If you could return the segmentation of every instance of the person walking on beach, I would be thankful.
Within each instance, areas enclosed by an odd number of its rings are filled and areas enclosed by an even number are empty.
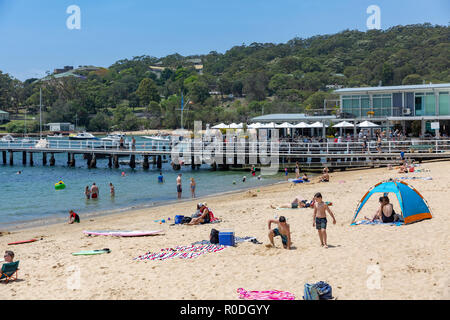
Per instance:
[[[288,169],[287,168],[283,169],[285,170],[285,180],[288,181]]]
[[[114,197],[115,195],[115,189],[112,183],[110,182],[109,186],[110,184],[110,191],[111,197]]]
[[[193,177],[192,176],[190,180],[192,181],[190,182],[191,194],[192,198],[195,198],[195,193],[196,183]]]
[[[329,208],[328,205],[323,202],[321,193],[316,193],[314,197],[315,202],[314,209],[313,221],[313,225],[318,231],[319,237],[321,242],[321,246],[328,248],[327,242],[326,225],[327,225],[326,212],[330,214],[333,219],[333,224],[336,224],[336,220],[333,214]]]
[[[278,220],[272,219],[271,218],[268,222],[268,229],[270,230],[268,234],[269,239],[271,244],[267,244],[266,247],[270,248],[275,246],[273,238],[276,236],[280,236],[282,240],[283,247],[286,249],[291,249],[291,239],[290,228],[289,224],[286,223],[286,219],[284,216],[280,216]],[[278,225],[278,227],[277,228],[271,229],[271,224],[273,223]]]
[[[296,166],[295,171],[296,179],[299,179],[300,175],[300,171],[299,164],[300,163],[296,162]]]
[[[98,198],[99,194],[99,189],[96,184],[95,182],[94,182],[91,188],[91,198],[94,199]]]
[[[182,173],[178,174],[178,176],[176,180],[177,188],[178,199],[181,199],[182,191],[182,185],[181,178],[182,174],[180,174]]]
[[[90,195],[91,193],[88,185],[87,187],[86,185],[85,192],[86,199],[90,199]]]

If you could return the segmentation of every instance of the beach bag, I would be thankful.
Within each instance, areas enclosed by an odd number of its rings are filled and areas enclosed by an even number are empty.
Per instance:
[[[306,283],[304,286],[304,294],[303,299],[306,300],[319,300],[319,295],[316,287],[312,284],[310,284]]]
[[[192,218],[190,217],[185,217],[187,216],[183,217],[182,222],[181,220],[181,224],[183,224],[191,222]]]
[[[327,300],[332,299],[332,290],[331,286],[327,283],[322,281],[315,283],[314,285],[319,295],[319,299],[322,300]]]
[[[212,230],[211,228],[210,237],[210,242],[213,244],[218,244],[219,242],[219,231],[213,228]]]

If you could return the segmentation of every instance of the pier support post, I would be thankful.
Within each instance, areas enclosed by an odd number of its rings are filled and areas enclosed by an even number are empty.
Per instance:
[[[49,163],[51,165],[49,166],[54,166],[55,164],[54,152],[53,154],[52,152]]]
[[[156,165],[157,161],[157,156],[155,156],[157,155],[153,156],[153,165]]]
[[[10,157],[9,161],[11,166],[13,165],[13,153],[11,149],[10,152]]]
[[[92,160],[92,155],[90,154],[86,154],[87,165],[89,169],[91,168]]]
[[[193,155],[191,158],[191,169],[194,170],[195,170],[196,167],[195,162],[195,158]]]
[[[96,168],[96,155],[94,154],[92,154],[90,166],[92,168]]]
[[[112,168],[112,156],[109,156],[108,159],[108,167],[111,168]]]
[[[149,169],[149,162],[148,155],[144,155],[143,168],[144,169]]]
[[[45,151],[42,156],[42,161],[44,167],[47,163],[47,154]]]
[[[70,167],[75,167],[75,154],[73,153],[71,153]]]
[[[33,158],[33,154],[34,153],[30,152],[29,157],[29,162],[30,166],[33,166],[34,164]]]
[[[7,151],[2,151],[3,164],[6,164],[7,162],[7,161],[6,158],[7,160],[6,152]]]
[[[217,166],[216,162],[213,162],[211,165],[213,171],[216,171],[217,170]]]
[[[68,153],[67,156],[67,165],[70,166],[71,161],[70,157],[70,153]]]
[[[162,168],[162,159],[161,155],[158,155],[157,158],[157,168],[160,169]],[[181,169],[181,166],[180,167]]]
[[[22,162],[23,165],[26,165],[27,161],[27,152],[25,151],[23,151]]]
[[[136,165],[135,162],[135,156],[134,154],[130,156],[130,166],[133,170],[134,169]]]
[[[119,168],[119,165],[118,156],[116,153],[113,157],[114,163],[114,168]]]

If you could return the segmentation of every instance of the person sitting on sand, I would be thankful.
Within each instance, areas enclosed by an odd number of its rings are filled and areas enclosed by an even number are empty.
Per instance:
[[[323,170],[321,178],[319,182],[329,182],[329,178],[328,169],[326,166]]]
[[[271,244],[267,244],[266,247],[275,247],[274,241],[273,238],[277,236],[280,236],[282,240],[283,247],[286,249],[291,249],[291,237],[290,228],[289,224],[286,223],[286,219],[284,216],[280,216],[278,220],[272,219],[271,218],[268,222],[268,229],[270,230],[268,234],[269,239]],[[273,229],[271,229],[271,224],[274,223],[278,225],[278,227]]]
[[[304,173],[302,177],[302,180],[305,182],[309,182],[309,179],[306,173]]]
[[[290,205],[283,205],[279,207],[278,208],[292,208],[293,209],[300,207],[300,208],[309,207],[310,205],[310,203],[300,195],[296,196]],[[276,207],[272,205],[271,205],[269,206],[273,209],[278,209]]]
[[[376,220],[386,223],[394,222],[398,221],[400,216],[396,214],[392,204],[391,204],[389,199],[388,196],[383,196],[379,198],[380,207],[377,210],[375,214],[372,219],[365,217],[366,219],[371,221],[373,222]]]
[[[408,169],[406,165],[407,164],[404,164],[400,166],[399,169],[398,173],[408,173]]]
[[[73,224],[74,222],[79,223],[80,223],[80,220],[79,215],[72,210],[70,210],[69,213],[69,224]]]
[[[333,219],[333,224],[336,224],[336,220],[333,214],[326,203],[323,202],[321,193],[316,193],[314,197],[315,201],[314,210],[313,221],[313,225],[318,231],[319,237],[321,242],[321,246],[328,248],[327,243],[326,224],[327,226],[326,211],[330,214]]]
[[[199,203],[198,205],[199,209],[199,213],[202,214],[196,218],[194,218],[186,225],[195,225],[209,223],[210,221],[210,211],[208,207],[207,209],[206,203]]]
[[[9,250],[7,250],[6,252],[5,250],[4,259],[4,263],[10,263],[15,261],[13,261],[14,259],[14,252]]]

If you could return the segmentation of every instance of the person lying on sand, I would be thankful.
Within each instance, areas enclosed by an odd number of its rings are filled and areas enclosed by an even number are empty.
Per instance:
[[[290,208],[294,209],[300,207],[300,208],[309,207],[310,205],[310,203],[300,195],[296,196],[290,205],[283,205],[278,207],[279,208]],[[273,209],[277,209],[277,207],[270,205],[271,208]]]
[[[206,207],[206,203],[200,203],[198,204],[200,216],[196,218],[194,218],[186,225],[195,225],[209,223],[210,221],[210,214],[209,216],[210,211],[209,208]]]
[[[289,224],[286,223],[286,219],[284,216],[280,216],[278,220],[272,219],[271,218],[268,222],[268,229],[270,230],[268,234],[269,239],[271,244],[267,244],[266,247],[270,248],[275,246],[273,238],[277,236],[280,236],[282,240],[283,247],[286,249],[291,249],[291,244],[292,246],[291,239],[290,228]],[[278,225],[278,227],[271,230],[271,224],[274,223]]]

